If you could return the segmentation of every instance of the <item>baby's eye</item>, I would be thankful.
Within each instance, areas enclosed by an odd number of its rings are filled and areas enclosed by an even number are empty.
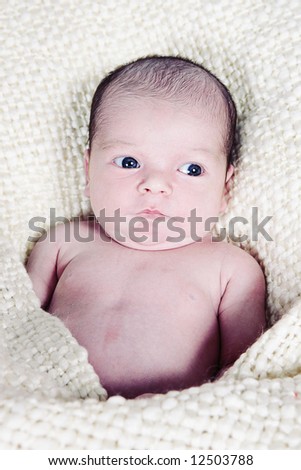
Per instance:
[[[127,156],[122,156],[124,157],[117,157],[112,161],[118,166],[124,168],[131,168],[129,169],[135,168],[139,168],[140,166],[140,165],[135,158]]]
[[[190,176],[198,176],[203,174],[204,172],[204,168],[197,164],[193,163],[186,163],[179,168],[179,171]]]

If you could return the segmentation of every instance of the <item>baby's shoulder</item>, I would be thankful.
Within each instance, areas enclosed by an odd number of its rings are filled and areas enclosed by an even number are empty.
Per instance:
[[[33,252],[41,254],[52,252],[54,257],[57,253],[61,254],[77,252],[81,251],[83,248],[88,249],[86,248],[92,244],[86,242],[92,242],[97,239],[95,232],[97,229],[91,221],[79,220],[71,220],[73,221],[68,221],[51,226],[46,230],[42,234],[33,248]]]
[[[251,280],[258,279],[263,281],[264,277],[263,271],[258,261],[250,253],[243,249],[234,245],[226,242],[222,248],[223,252],[222,272],[226,275],[228,279],[233,278],[247,279]]]
[[[65,243],[71,243],[91,241],[95,240],[95,232],[97,229],[97,224],[92,220],[86,220],[75,219],[62,223],[57,224],[54,226],[50,227],[47,234],[47,238],[54,240],[60,245],[62,245]]]
[[[254,262],[257,263],[257,262],[253,256],[246,250],[230,243],[224,243],[220,245],[223,245],[224,256],[227,258],[228,262],[232,262],[237,263],[235,262],[244,263],[249,263],[253,264]]]

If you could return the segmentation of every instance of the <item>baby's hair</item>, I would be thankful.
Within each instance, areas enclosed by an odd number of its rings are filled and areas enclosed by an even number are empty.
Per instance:
[[[237,114],[235,104],[229,90],[217,77],[204,67],[188,59],[176,56],[160,56],[154,55],[141,58],[121,66],[110,72],[99,84],[94,94],[91,107],[89,127],[89,147],[91,148],[93,140],[101,125],[105,122],[104,103],[112,97],[121,98],[125,96],[159,98],[186,105],[188,101],[196,105],[200,103],[206,106],[216,117],[220,117],[225,120],[224,152],[227,158],[227,165],[233,164],[234,154],[233,150],[235,137]]]

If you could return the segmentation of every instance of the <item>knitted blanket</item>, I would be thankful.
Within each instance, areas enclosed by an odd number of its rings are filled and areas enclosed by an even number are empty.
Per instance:
[[[300,147],[301,141],[300,99],[301,93],[300,0],[105,0],[74,0],[42,1],[10,0],[1,5],[1,73],[0,113],[1,145],[0,168],[1,175],[0,314],[0,448],[5,449],[243,449],[301,448],[301,257],[300,253],[301,187]],[[269,328],[236,362],[220,380],[182,391],[136,400],[113,397],[108,399],[83,349],[59,320],[41,309],[24,266],[38,228],[53,225],[55,216],[69,218],[90,213],[89,203],[83,193],[85,183],[83,155],[87,138],[87,125],[91,98],[100,78],[118,65],[149,54],[182,55],[205,65],[228,86],[237,104],[239,117],[237,152],[238,160],[228,210],[220,224],[227,227],[234,216],[244,217],[247,222],[236,223],[236,235],[229,240],[252,254],[261,264],[267,280],[267,312]]]

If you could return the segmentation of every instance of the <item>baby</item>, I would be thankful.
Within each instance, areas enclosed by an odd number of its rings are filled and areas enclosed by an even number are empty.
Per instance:
[[[197,386],[223,372],[255,341],[265,328],[265,283],[263,274],[255,259],[241,249],[221,240],[214,240],[210,231],[211,223],[226,210],[229,183],[233,173],[232,154],[236,121],[235,105],[226,87],[209,71],[191,61],[177,57],[152,57],[143,58],[118,68],[102,80],[95,93],[92,104],[89,128],[89,147],[85,152],[86,185],[85,194],[89,197],[94,217],[89,220],[56,225],[35,246],[28,260],[27,269],[42,308],[61,319],[81,346],[87,348],[89,360],[110,396],[118,394],[130,399],[146,393],[160,393]]]

